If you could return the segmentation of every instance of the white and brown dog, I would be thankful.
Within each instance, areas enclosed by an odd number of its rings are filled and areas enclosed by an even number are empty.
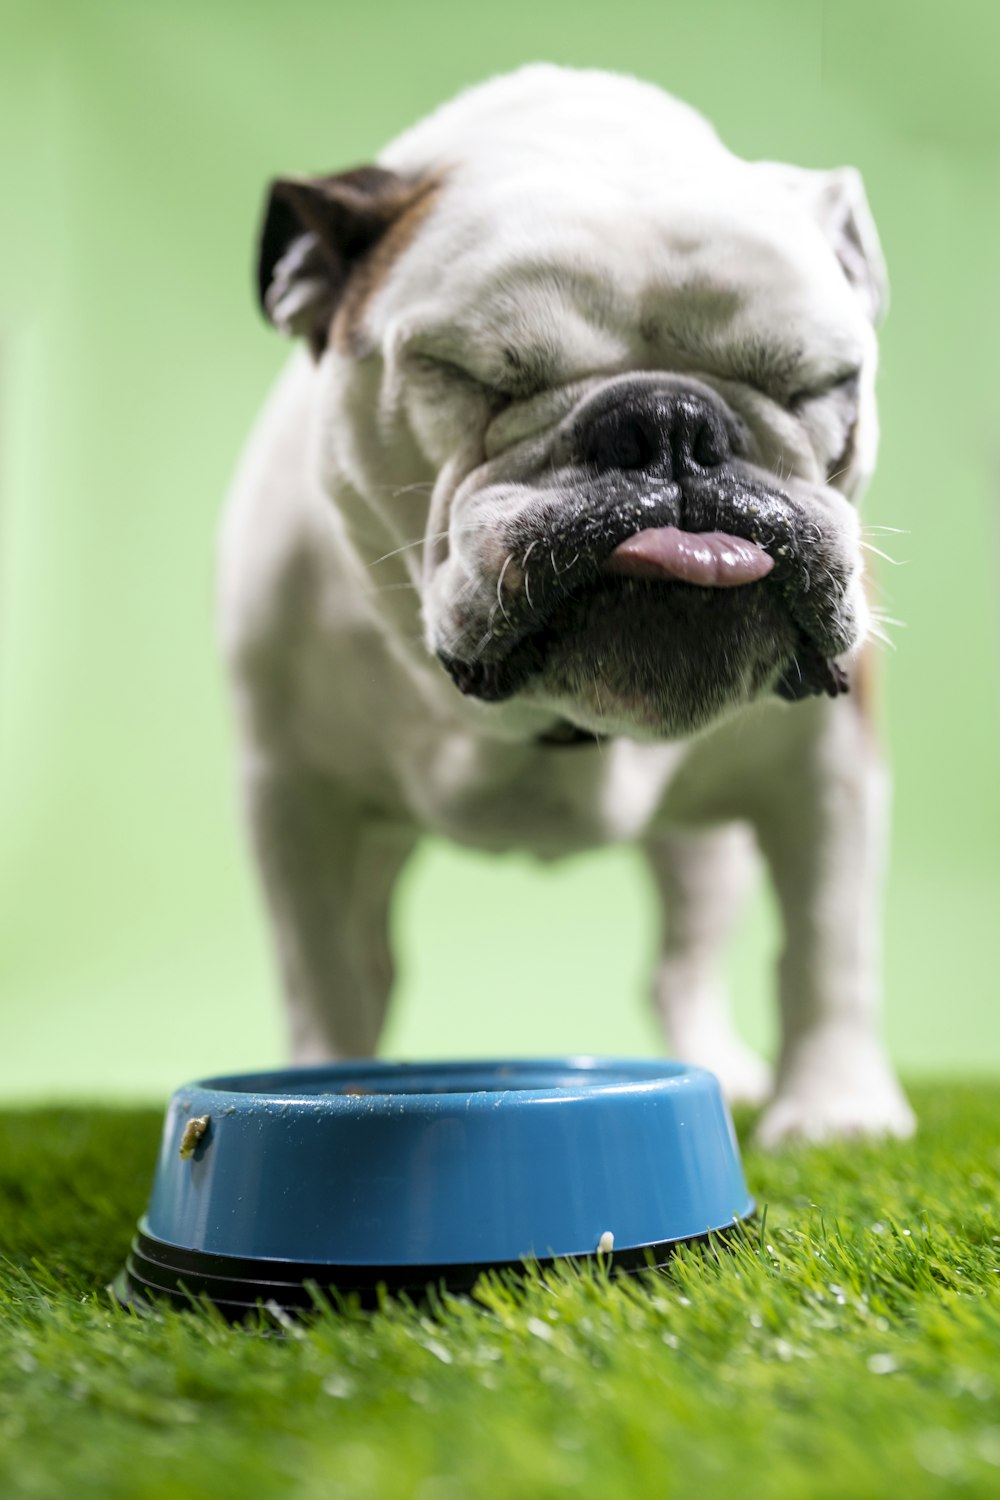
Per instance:
[[[386,915],[396,874],[424,829],[480,849],[527,849],[546,857],[627,839],[641,843],[663,898],[665,919],[655,998],[675,1055],[713,1068],[733,1100],[770,1100],[759,1129],[764,1142],[859,1132],[909,1134],[914,1121],[878,1039],[879,912],[888,780],[866,716],[860,653],[870,628],[855,502],[874,465],[876,322],[886,294],[883,261],[859,176],[735,159],[699,115],[654,87],[620,76],[537,65],[468,91],[398,139],[372,168],[272,184],[260,241],[260,295],[273,323],[304,340],[252,435],[224,522],[222,631],[236,691],[246,800],[279,950],[297,1061],[369,1055],[377,1044],[392,977]],[[718,972],[719,955],[759,846],[770,870],[783,916],[777,1080],[732,1031]]]

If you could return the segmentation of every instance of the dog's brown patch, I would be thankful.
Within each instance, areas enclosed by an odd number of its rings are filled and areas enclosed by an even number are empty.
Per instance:
[[[851,686],[850,701],[873,739],[881,744],[884,739],[882,727],[882,684],[881,665],[877,658],[876,650],[877,642],[869,635],[851,666],[849,674]],[[867,572],[864,577],[865,596],[869,606],[873,606],[873,584]]]
[[[872,731],[876,731],[877,703],[879,688],[879,678],[873,643],[867,639],[852,666],[851,674],[851,684],[854,703],[860,715]]]
[[[331,324],[328,343],[339,352],[358,357],[366,352],[363,326],[368,303],[399,257],[411,243],[437,201],[443,182],[439,175],[415,182],[408,193],[399,196],[396,216],[385,232],[354,267]]]

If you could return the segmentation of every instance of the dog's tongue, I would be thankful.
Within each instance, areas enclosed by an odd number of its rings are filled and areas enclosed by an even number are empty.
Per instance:
[[[612,571],[629,576],[678,580],[707,587],[733,587],[761,579],[773,568],[773,560],[758,543],[717,531],[693,533],[669,526],[640,531],[627,539],[612,553],[606,565]]]

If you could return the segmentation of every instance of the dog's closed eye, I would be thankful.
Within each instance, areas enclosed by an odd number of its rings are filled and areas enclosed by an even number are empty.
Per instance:
[[[444,334],[424,332],[410,341],[406,350],[409,366],[416,373],[444,378],[480,388],[492,398],[506,402],[529,399],[559,380],[559,374],[551,357],[544,349],[516,344],[508,340],[498,348],[492,339],[488,344],[472,338],[463,338],[461,329],[451,328]]]
[[[497,411],[514,399],[512,392],[488,381],[464,366],[450,359],[417,351],[409,356],[409,367],[416,376],[448,382],[452,385],[461,385],[471,392],[486,397]]]
[[[845,372],[838,373],[815,384],[797,390],[785,398],[784,404],[794,412],[811,403],[836,396],[845,402],[856,404],[858,399],[861,373],[859,369],[853,368]]]

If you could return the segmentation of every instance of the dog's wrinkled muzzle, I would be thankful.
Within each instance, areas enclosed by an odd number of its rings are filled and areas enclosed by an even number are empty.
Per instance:
[[[529,585],[505,598],[500,619],[494,615],[486,639],[472,656],[440,650],[440,659],[461,692],[493,702],[509,698],[544,666],[552,634],[565,605],[619,574],[624,584],[633,579],[718,591],[762,587],[776,592],[794,638],[786,669],[774,689],[787,699],[845,691],[847,680],[832,658],[853,644],[838,628],[848,569],[804,504],[770,484],[744,458],[744,440],[738,424],[712,392],[671,381],[664,387],[632,383],[586,403],[574,416],[555,467],[538,484],[543,497],[551,486],[562,497],[559,506],[543,504],[513,524],[506,540],[514,560],[533,558]]]

